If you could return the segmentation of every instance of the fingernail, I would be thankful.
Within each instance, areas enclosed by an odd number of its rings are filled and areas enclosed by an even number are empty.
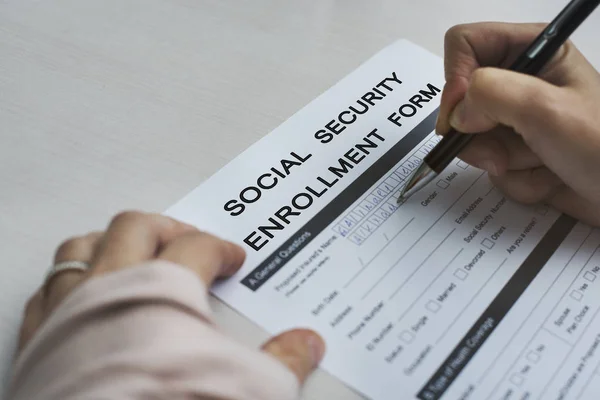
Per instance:
[[[439,114],[438,115],[436,121],[435,130],[435,134],[439,136],[441,136],[447,133],[449,129],[446,126],[445,127]]]
[[[246,255],[242,247],[232,242],[227,242],[231,256],[228,264],[223,266],[223,274],[228,275],[232,275],[237,272],[241,265],[244,263]]]
[[[482,168],[490,174],[494,176],[496,176],[498,175],[498,171],[496,165],[491,161],[487,160],[482,162]]]
[[[309,349],[312,364],[316,367],[321,361],[324,355],[325,351],[325,347],[323,341],[318,337],[314,335],[309,335],[307,339],[306,338]]]
[[[457,130],[461,130],[463,123],[465,115],[465,110],[464,101],[460,101],[456,106],[450,115],[450,119],[449,122],[452,127]]]

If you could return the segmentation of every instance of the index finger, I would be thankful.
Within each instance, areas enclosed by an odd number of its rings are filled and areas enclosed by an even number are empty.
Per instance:
[[[446,84],[443,91],[438,124],[436,128],[439,133],[446,133],[450,128],[448,120],[449,115],[456,105],[465,95],[473,72],[479,68],[490,66],[508,68],[514,61],[544,29],[545,24],[521,24],[485,22],[472,24],[458,25],[447,31],[445,38],[445,49],[444,60]],[[573,79],[573,61],[578,55],[576,50],[570,43],[562,47],[539,75],[542,79],[559,86],[564,86]]]
[[[458,78],[469,78],[475,69],[490,66],[495,67],[508,68],[542,31],[548,25],[537,23],[516,24],[512,23],[486,22],[460,25],[455,26],[448,30],[445,36],[444,51],[445,73],[446,81]],[[544,79],[550,81],[565,79],[564,74],[569,72],[562,58],[564,49],[555,56],[554,61],[550,62],[540,75]]]

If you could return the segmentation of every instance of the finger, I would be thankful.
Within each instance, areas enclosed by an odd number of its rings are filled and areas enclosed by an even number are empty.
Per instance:
[[[451,80],[456,77],[463,77],[468,79],[477,68],[489,66],[508,68],[530,45],[533,40],[546,28],[547,24],[541,23],[526,23],[522,24],[491,22],[456,25],[447,31],[444,42],[446,80]],[[577,50],[569,43],[557,51],[552,60],[547,63],[540,75],[546,79],[555,78],[562,80],[573,75],[569,68],[573,57],[576,56]]]
[[[597,114],[593,109],[593,103],[571,88],[559,88],[537,78],[495,68],[481,68],[473,74],[467,94],[452,113],[452,124],[457,130],[466,133],[486,132],[499,125],[504,125],[510,127],[521,136],[524,142],[550,170],[555,171],[563,182],[568,182],[570,187],[588,199],[598,199],[598,186],[588,184],[591,175],[598,175],[596,166],[600,145],[594,136],[594,128],[597,124]],[[590,80],[598,80],[597,72]]]
[[[589,165],[595,165],[597,158],[598,144],[589,138],[593,130],[595,113],[590,109],[590,102],[585,100],[575,91],[554,86],[537,78],[508,71],[491,68],[481,68],[474,73],[467,94],[452,113],[451,119],[453,127],[461,132],[468,133],[486,132],[499,125],[504,125],[510,127],[521,136],[524,142],[540,160],[580,193],[594,194],[593,185],[586,184],[586,179],[582,179],[580,171],[596,171]],[[591,110],[583,114],[582,109]]]
[[[513,171],[509,171],[504,175],[500,177],[490,176],[491,181],[504,193],[509,197],[519,202],[527,204],[534,204],[540,202],[547,201],[555,196],[558,191],[565,185],[555,174],[545,167],[540,167],[527,170]]]
[[[521,137],[513,132],[512,129],[505,127],[498,127],[489,132],[475,136],[471,142],[460,154],[459,158],[471,165],[485,170],[492,175],[498,176],[503,174],[510,170],[514,170],[529,169],[541,166],[542,163],[538,156],[526,145]]]
[[[451,128],[449,117],[452,111],[464,96],[468,89],[469,83],[469,78],[457,76],[451,80],[446,81],[441,96],[440,109],[437,117],[435,130],[437,134],[442,135],[446,134]]]
[[[116,216],[111,222],[98,252],[93,261],[92,274],[102,274],[129,266],[135,265],[154,258],[162,246],[180,235],[196,231],[194,227],[175,220],[171,218],[157,214],[149,214],[138,212],[125,212]]]
[[[509,71],[492,68],[482,68],[473,73],[469,88],[463,100],[457,105],[450,118],[451,125],[460,132],[467,133],[487,132],[499,125],[506,125],[522,136],[525,141],[530,147],[541,140],[545,141],[552,140],[553,134],[556,130],[564,111],[560,107],[569,101],[569,93],[537,78]]]
[[[310,374],[318,365],[322,359],[325,352],[325,344],[322,338],[313,331],[300,329],[283,333],[271,339],[263,346],[263,350],[277,359],[295,374],[301,384],[304,383]]]
[[[215,279],[232,275],[240,268],[244,261],[245,257],[245,253],[242,248],[230,242],[225,241],[206,233],[198,232],[182,235],[168,243],[161,251],[156,258],[165,260],[188,267],[197,273],[202,280],[209,286],[212,284]]]
[[[25,308],[24,316],[20,331],[17,355],[20,353],[37,331],[44,319],[44,301],[42,291],[38,290],[31,298],[28,302]]]
[[[104,234],[103,232],[93,232],[87,235],[71,239],[66,241],[60,245],[55,254],[54,261],[55,264],[68,261],[79,261],[90,264],[99,245]],[[77,286],[84,280],[86,275],[83,271],[75,270],[65,270],[55,275],[45,282],[43,290],[44,296],[44,305],[46,314],[48,314]]]
[[[447,31],[445,38],[445,65],[446,83],[442,96],[442,102],[436,130],[443,134],[450,130],[449,115],[459,101],[463,98],[473,72],[480,67],[493,66],[508,68],[518,55],[522,53],[531,42],[544,28],[544,24],[479,23],[478,23],[458,25]],[[571,43],[567,42],[555,55],[538,76],[559,86],[563,86],[571,81],[575,82],[580,81],[578,74],[573,74],[573,66],[581,64],[583,57]]]

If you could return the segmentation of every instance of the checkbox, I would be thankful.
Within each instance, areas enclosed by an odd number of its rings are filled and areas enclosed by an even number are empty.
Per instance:
[[[457,269],[454,274],[454,276],[461,280],[465,280],[467,278],[468,274],[467,272],[462,269]]]
[[[530,351],[527,356],[527,360],[533,363],[537,363],[540,359],[540,354],[534,351]]]
[[[440,310],[441,307],[437,302],[433,301],[429,301],[426,305],[426,307],[428,310],[433,312],[436,313]]]
[[[486,238],[481,243],[482,245],[488,249],[492,249],[494,247],[495,243],[491,240]]]
[[[521,375],[515,374],[510,378],[511,383],[512,383],[517,386],[521,386],[523,384],[524,380],[524,379]]]
[[[457,163],[457,166],[462,169],[465,170],[469,167],[469,165],[461,160],[460,159]]]
[[[584,279],[588,280],[588,281],[592,282],[596,279],[596,275],[594,273],[587,271],[584,275]]]
[[[450,184],[443,180],[441,180],[437,182],[437,186],[443,189],[446,189],[449,185]]]
[[[400,339],[406,343],[411,343],[414,339],[414,335],[412,332],[408,331],[405,331],[400,334]]]
[[[579,301],[582,299],[583,295],[582,293],[576,290],[575,290],[571,293],[570,297],[576,300]]]
[[[548,207],[544,206],[540,206],[536,208],[536,212],[540,215],[544,216],[547,215],[548,211]]]

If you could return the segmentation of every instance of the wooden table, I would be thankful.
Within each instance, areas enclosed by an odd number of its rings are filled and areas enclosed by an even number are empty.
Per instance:
[[[444,32],[454,24],[485,20],[520,21],[549,21],[567,0],[454,0],[369,0],[243,1],[205,0],[0,0],[0,242],[2,246],[2,276],[0,280],[0,374],[7,376],[24,301],[39,284],[57,244],[68,236],[104,227],[110,217],[124,208],[161,212],[249,146],[392,41],[403,36],[442,56]],[[263,330],[215,300],[218,319],[232,335],[254,346],[266,338]],[[304,399],[352,399],[360,397],[326,373],[319,372],[309,381]],[[575,34],[574,40],[596,66],[600,68],[600,11]]]

